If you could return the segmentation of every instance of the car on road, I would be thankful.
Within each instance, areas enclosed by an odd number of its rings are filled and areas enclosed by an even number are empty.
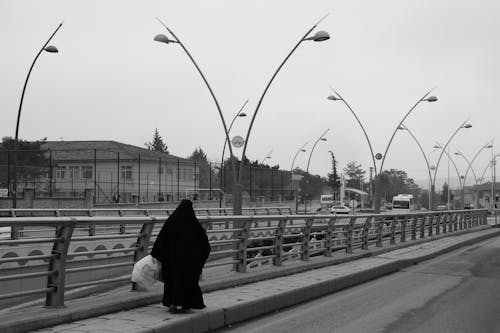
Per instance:
[[[334,205],[330,208],[330,212],[333,214],[349,214],[351,213],[351,209],[348,207],[344,205]]]

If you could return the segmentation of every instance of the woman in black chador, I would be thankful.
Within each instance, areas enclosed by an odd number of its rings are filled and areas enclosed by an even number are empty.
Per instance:
[[[169,307],[170,312],[180,312],[179,306],[182,310],[201,309],[205,307],[200,287],[198,283],[203,267],[211,249],[208,240],[206,233],[196,217],[193,209],[192,202],[188,200],[183,200],[165,222],[153,246],[151,255],[162,263],[162,276],[164,283],[163,305]]]

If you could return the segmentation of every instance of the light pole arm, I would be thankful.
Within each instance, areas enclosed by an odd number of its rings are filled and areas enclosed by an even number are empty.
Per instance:
[[[309,155],[306,171],[306,174],[308,174],[309,167],[312,154],[317,144],[324,136],[329,130],[328,128],[315,142],[313,146]]]
[[[446,150],[444,152],[452,163],[457,174],[458,180],[459,180],[459,184],[461,188],[463,187],[462,182],[461,176],[457,166],[453,159]],[[450,186],[450,184],[447,185]],[[436,169],[437,171],[437,166]]]
[[[405,115],[400,122],[396,127],[390,139],[383,155],[382,161],[380,167],[379,173],[382,173],[383,169],[383,167],[387,154],[388,151],[397,131],[398,131],[399,128],[414,109],[434,90],[432,89],[431,89],[415,103]]]
[[[368,143],[371,154],[373,166],[374,167],[375,175],[377,175],[377,167],[376,165],[374,152],[370,141],[366,131],[364,127],[358,117],[354,111],[348,103],[335,89],[331,88],[334,92],[334,93],[338,95],[339,99],[344,103],[353,115],[361,128],[363,132]]]
[[[438,159],[434,173],[432,184],[435,184],[436,177],[440,161],[444,152],[449,144],[453,138],[458,132],[467,122],[467,120],[466,120],[458,127],[448,140],[444,147],[441,147],[441,152]]]
[[[463,183],[465,184],[465,183],[468,173],[469,170],[472,170],[473,174],[474,175],[476,184],[477,184],[477,177],[475,172],[471,165],[472,162],[467,159],[466,156],[461,153],[460,154],[460,155],[466,162],[468,166],[466,170],[466,174],[465,172],[464,177]]]
[[[291,168],[291,173],[293,173],[293,169],[295,162],[296,159],[298,155],[304,148],[308,143],[307,141],[296,153],[292,161]]]
[[[241,182],[242,172],[243,166],[243,162],[246,152],[247,147],[249,140],[250,135],[254,122],[259,110],[263,100],[267,92],[275,78],[281,69],[290,57],[298,47],[316,27],[326,16],[318,22],[309,29],[299,41],[292,49],[279,66],[276,70],[267,84],[259,100],[255,110],[253,114],[246,136],[242,153],[242,158],[241,156],[242,162],[239,168],[239,182]]]
[[[160,24],[164,26],[167,31],[175,38],[177,43],[180,45],[195,67],[205,83],[216,105],[225,133],[227,142],[230,141],[228,128],[227,128],[225,120],[219,103],[208,81],[198,65],[187,49],[182,42],[169,27],[164,24],[158,17],[157,19]],[[231,157],[233,174],[236,170],[235,164],[233,160],[234,155],[233,152],[232,147],[229,143],[229,149]]]
[[[428,161],[428,159],[421,145],[417,139],[414,135],[409,129],[408,127],[404,126],[404,128],[410,135],[416,143],[418,146],[424,158],[427,168],[429,177],[429,181],[432,181],[432,177],[431,172],[430,165]]]
[[[15,134],[15,143],[19,142],[18,141],[19,127],[22,107],[25,93],[26,89],[31,73],[38,58],[45,48],[55,35],[61,27],[63,23],[62,21],[49,38],[41,48],[35,57],[30,67],[26,78],[24,84],[20,101],[17,118]]]
[[[477,179],[476,174],[473,168],[472,169],[472,164],[473,164],[475,160],[478,156],[487,146],[487,143],[485,146],[484,144],[475,155],[472,160],[468,164],[469,166],[466,171],[464,178],[464,182],[465,184],[465,179],[467,176],[470,169],[472,171],[475,178],[476,185],[477,183]],[[462,155],[464,158],[466,157]]]

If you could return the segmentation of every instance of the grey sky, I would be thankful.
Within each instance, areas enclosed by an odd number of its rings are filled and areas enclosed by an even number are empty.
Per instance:
[[[261,160],[272,150],[271,162],[289,170],[294,154],[308,140],[308,149],[323,131],[329,128],[328,141],[319,143],[312,157],[310,171],[325,176],[331,168],[328,150],[334,150],[341,170],[348,161],[357,160],[367,169],[371,164],[369,150],[360,128],[343,104],[326,100],[332,84],[346,98],[364,124],[376,152],[383,152],[394,129],[402,117],[419,98],[434,86],[438,103],[421,103],[406,122],[429,154],[435,141],[445,142],[462,122],[469,119],[473,127],[458,134],[451,144],[451,152],[460,149],[470,160],[480,147],[492,139],[498,144],[499,104],[496,93],[500,86],[499,3],[493,0],[333,1],[256,0],[180,1],[36,1],[2,0],[0,4],[0,38],[3,46],[0,55],[0,135],[14,136],[18,105],[25,76],[36,53],[60,22],[65,23],[52,42],[61,52],[41,55],[32,74],[25,98],[19,136],[29,140],[46,137],[50,140],[113,140],[141,146],[152,137],[153,129],[157,127],[174,155],[185,157],[199,146],[215,161],[219,161],[224,139],[222,125],[213,101],[197,72],[179,46],[153,42],[153,36],[167,31],[154,19],[158,16],[179,36],[202,68],[220,101],[228,124],[245,99],[250,100],[245,112],[251,115],[266,84],[279,64],[304,33],[323,15],[331,13],[316,30],[327,30],[333,38],[323,43],[303,42],[271,86],[256,119],[247,150],[248,158]],[[388,154],[385,167],[405,170],[411,178],[426,179],[427,171],[422,155],[407,133],[399,131]],[[486,149],[473,165],[477,173],[482,173],[492,153]],[[238,119],[231,134],[245,136],[250,117]],[[308,152],[297,157],[296,166],[306,169]],[[456,164],[464,172],[467,164],[456,155]],[[446,164],[443,160],[438,177],[446,177]],[[429,155],[434,164],[439,152]]]

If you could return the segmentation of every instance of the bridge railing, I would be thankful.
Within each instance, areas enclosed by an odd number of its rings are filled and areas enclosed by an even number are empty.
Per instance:
[[[45,305],[50,306],[63,306],[65,292],[76,288],[129,281],[133,264],[148,253],[166,216],[85,216],[61,217],[14,217],[0,218],[0,227],[17,227],[26,230],[16,239],[0,240],[0,286],[0,302],[25,299],[34,295],[45,295]],[[363,250],[431,236],[435,234],[450,233],[486,224],[487,210],[463,210],[459,211],[431,212],[407,214],[355,215],[302,215],[200,216],[199,220],[207,232],[212,248],[210,256],[205,268],[224,266],[232,267],[238,272],[245,272],[251,263],[266,261],[278,266],[284,265],[291,260],[309,260],[311,256],[323,255],[329,257],[337,253],[350,253],[357,249]],[[93,226],[93,232],[89,232],[89,226]],[[133,290],[139,288],[132,283]]]

